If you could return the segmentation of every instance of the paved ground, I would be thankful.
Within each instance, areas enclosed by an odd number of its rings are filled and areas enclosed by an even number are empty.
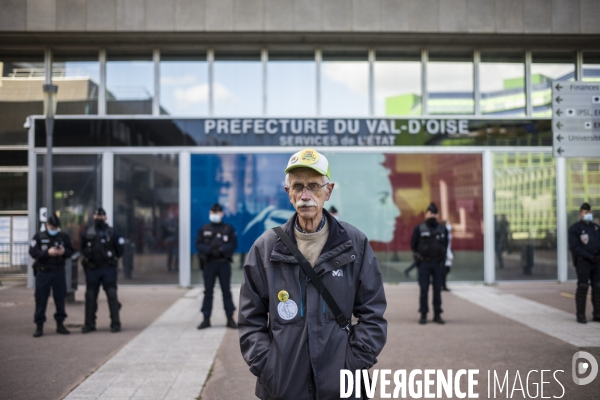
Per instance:
[[[81,382],[68,398],[145,398],[210,399],[253,399],[255,380],[240,355],[237,332],[225,329],[219,296],[215,300],[214,328],[199,333],[195,328],[199,320],[198,309],[201,294],[199,290],[186,291],[172,287],[129,286],[120,288],[125,331],[115,335],[108,332],[108,314],[104,296],[100,308],[100,325],[105,331],[88,335],[74,334],[68,337],[49,334],[39,339],[32,338],[33,292],[20,287],[0,290],[0,317],[5,323],[1,325],[0,398],[37,399],[61,399]],[[447,324],[443,326],[431,323],[424,326],[417,324],[417,305],[418,289],[415,284],[385,285],[389,306],[386,316],[389,322],[388,341],[376,367],[390,369],[479,369],[477,392],[483,398],[488,398],[488,371],[495,371],[502,381],[507,371],[511,389],[518,375],[526,387],[526,374],[532,370],[529,387],[532,397],[541,380],[540,370],[562,371],[556,374],[569,399],[600,399],[600,377],[587,386],[576,386],[571,379],[571,361],[574,353],[582,347],[600,360],[600,324],[581,325],[574,322],[573,309],[573,284],[521,283],[486,287],[482,285],[453,284],[453,292],[444,294],[444,314]],[[560,396],[563,388],[546,372],[543,396]],[[68,308],[71,323],[82,321],[83,305],[77,304]],[[511,398],[523,398],[521,391],[516,391]],[[495,398],[508,398],[506,389]],[[380,398],[379,388],[375,398]]]
[[[98,331],[84,335],[79,332],[84,319],[84,306],[82,302],[67,305],[68,318],[65,322],[72,332],[69,336],[55,334],[55,324],[52,316],[54,312],[54,302],[50,299],[47,314],[49,319],[45,326],[45,335],[40,338],[32,338],[35,327],[33,323],[34,304],[33,291],[21,286],[0,290],[0,374],[0,399],[38,400],[47,399],[61,399],[83,380],[156,319],[178,299],[185,294],[185,290],[170,286],[150,287],[120,286],[119,291],[120,300],[123,305],[121,312],[123,331],[115,334],[109,332],[109,324],[108,307],[104,293],[99,296]],[[77,293],[79,299],[83,298],[84,289],[80,288]]]

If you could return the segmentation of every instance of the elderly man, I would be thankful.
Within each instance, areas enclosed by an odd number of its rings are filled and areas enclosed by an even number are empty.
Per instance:
[[[380,268],[366,236],[350,224],[336,220],[323,207],[334,189],[326,157],[312,149],[305,149],[293,155],[288,162],[285,189],[297,212],[282,227],[279,233],[269,229],[256,241],[250,250],[244,268],[244,279],[240,293],[239,328],[242,355],[257,379],[255,394],[262,399],[340,399],[340,370],[347,369],[352,371],[371,368],[374,364],[386,341],[387,323],[383,316],[386,306],[386,301]],[[347,325],[352,314],[357,318],[357,323],[351,327]],[[279,234],[287,235],[287,246]]]

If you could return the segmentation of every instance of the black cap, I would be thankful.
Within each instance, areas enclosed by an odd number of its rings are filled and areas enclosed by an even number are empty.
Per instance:
[[[49,224],[55,227],[60,227],[60,220],[58,216],[54,213],[48,217],[47,222]]]
[[[580,207],[580,211],[584,210],[589,211],[591,211],[591,207],[589,203],[584,202]]]
[[[429,211],[434,214],[438,214],[438,209],[435,203],[431,202],[429,206],[427,207],[426,211]]]
[[[222,212],[223,210],[222,206],[218,203],[216,203],[211,207],[210,211],[215,212]]]
[[[328,211],[333,214],[336,213],[338,213],[338,211],[335,207],[335,206],[332,205],[329,209]]]
[[[106,216],[106,214],[105,210],[101,207],[97,208],[94,212],[94,215],[105,216]]]

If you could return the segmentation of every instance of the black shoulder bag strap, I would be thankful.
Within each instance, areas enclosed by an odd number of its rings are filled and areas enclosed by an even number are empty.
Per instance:
[[[343,314],[335,300],[324,284],[321,279],[314,271],[314,270],[308,261],[302,254],[297,247],[283,230],[280,226],[272,228],[284,244],[292,253],[305,273],[313,283],[315,287],[331,310],[341,328],[347,331],[349,335],[351,332],[351,321]]]

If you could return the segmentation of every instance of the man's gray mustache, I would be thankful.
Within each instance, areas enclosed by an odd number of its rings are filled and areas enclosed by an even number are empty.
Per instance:
[[[296,202],[296,207],[316,207],[317,205],[317,203],[315,201],[311,200],[307,201],[299,200],[300,201]]]

